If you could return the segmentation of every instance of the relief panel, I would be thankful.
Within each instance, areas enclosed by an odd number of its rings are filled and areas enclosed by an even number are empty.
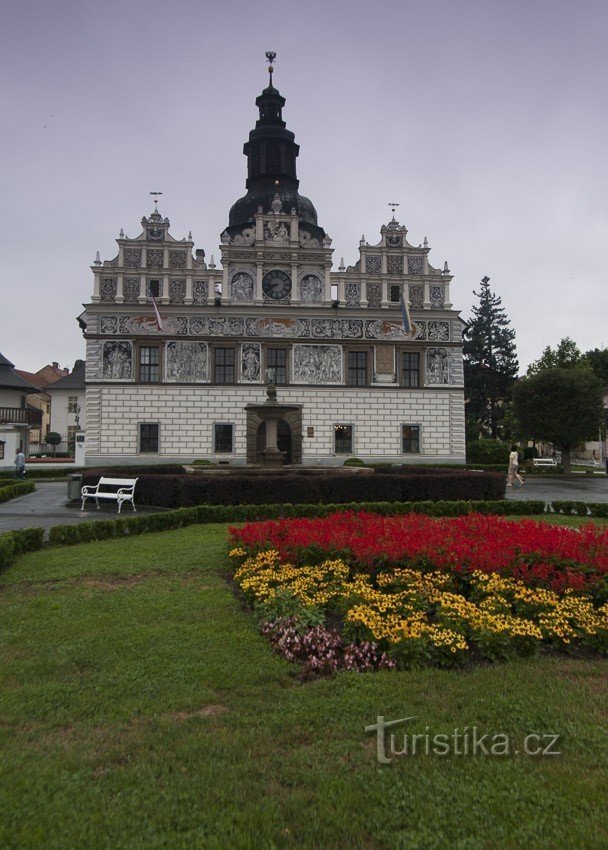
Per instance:
[[[432,308],[436,309],[443,308],[444,302],[444,289],[443,285],[431,285],[429,288],[429,298]]]
[[[352,282],[347,282],[345,285],[345,301],[347,306],[352,307],[360,307],[360,284]]]
[[[432,341],[449,341],[450,336],[449,333],[449,323],[446,321],[428,321],[428,339]]]
[[[232,275],[230,286],[230,298],[234,301],[252,301],[254,296],[254,283],[252,275],[244,271],[239,271]]]
[[[413,284],[415,285],[409,285],[409,299],[411,308],[418,309],[423,309],[424,297],[424,285]]]
[[[366,288],[367,290],[367,299],[368,307],[375,308],[381,306],[381,285],[373,283],[368,283]]]
[[[103,342],[102,363],[102,375],[104,380],[113,381],[130,381],[132,378],[132,343],[124,340],[113,340]]]
[[[208,285],[207,281],[199,280],[193,281],[193,304],[202,304],[206,303],[208,296]]]
[[[259,382],[261,377],[261,347],[260,343],[254,343],[248,342],[241,345],[241,380],[245,382]]]
[[[135,278],[129,278],[124,281],[123,286],[123,291],[124,303],[131,304],[138,303],[140,288],[140,280]]]
[[[423,257],[419,256],[414,256],[412,257],[408,257],[408,274],[413,275],[419,275],[423,274],[424,264]]]
[[[146,253],[147,255],[147,268],[162,268],[164,261],[164,253],[163,249],[152,249],[148,248]]]
[[[379,256],[369,255],[365,257],[365,272],[369,274],[379,274],[381,271],[381,257]]]
[[[342,384],[342,347],[335,345],[298,344],[293,346],[293,383],[326,385],[327,384]]]
[[[208,381],[208,347],[206,343],[193,341],[180,341],[168,341],[165,348],[165,380],[169,382],[196,383]]]
[[[299,299],[302,303],[311,304],[321,304],[323,300],[323,283],[318,275],[309,273],[304,275],[299,282]]]
[[[186,269],[186,252],[178,250],[171,250],[169,253],[169,262],[170,268],[175,269]]]
[[[100,285],[100,299],[102,303],[111,303],[115,302],[117,290],[117,278],[102,278]]]
[[[172,304],[182,305],[185,303],[186,287],[186,280],[171,280],[169,283],[169,303]]]
[[[380,319],[378,320],[365,320],[365,334],[366,338],[383,340],[412,340],[417,338],[418,332],[418,328],[414,322],[411,331],[406,331],[401,321]]]
[[[444,385],[449,383],[449,362],[447,349],[443,348],[429,348],[426,353],[426,381],[427,385]]]
[[[393,256],[389,255],[387,258],[387,270],[389,274],[403,274],[403,256]]]
[[[142,260],[142,253],[141,249],[135,248],[124,248],[124,267],[129,268],[140,268]]]

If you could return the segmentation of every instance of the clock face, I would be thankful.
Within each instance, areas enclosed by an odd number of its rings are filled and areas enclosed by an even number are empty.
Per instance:
[[[401,239],[399,236],[391,235],[387,237],[387,244],[391,247],[400,247],[401,243]]]
[[[147,233],[148,239],[156,241],[161,240],[163,235],[163,228],[152,227],[147,229]]]
[[[278,300],[285,298],[290,294],[292,286],[290,276],[283,271],[277,270],[266,273],[263,278],[262,285],[264,294],[271,299]]]

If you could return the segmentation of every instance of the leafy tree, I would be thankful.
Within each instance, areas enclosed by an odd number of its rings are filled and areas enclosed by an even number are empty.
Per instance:
[[[569,368],[580,365],[583,357],[576,343],[568,337],[561,340],[555,350],[548,346],[544,349],[540,358],[529,366],[527,372],[528,376],[539,374],[542,370],[552,368]]]
[[[44,441],[47,445],[53,446],[53,457],[56,453],[56,448],[62,441],[61,435],[57,432],[53,432],[51,431],[46,434]]]
[[[515,332],[510,326],[510,321],[502,304],[501,298],[491,291],[489,284],[490,278],[486,276],[482,279],[479,293],[473,293],[479,300],[479,304],[472,309],[473,316],[465,332],[464,345],[464,370],[467,405],[467,417],[478,424],[478,436],[489,436],[495,439],[502,436],[502,425],[507,401],[518,370],[518,363],[515,346]]]
[[[602,382],[604,386],[608,386],[608,348],[600,349],[596,348],[586,352],[583,356],[584,359]]]
[[[586,364],[566,368],[554,367],[544,368],[536,374],[520,379],[513,388],[514,409],[523,432],[536,440],[548,441],[561,449],[563,466],[566,473],[570,473],[570,454],[572,449],[582,441],[596,437],[603,413],[602,382]]]

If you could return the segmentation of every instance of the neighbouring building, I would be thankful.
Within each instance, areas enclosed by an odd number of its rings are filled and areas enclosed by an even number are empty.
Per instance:
[[[29,437],[32,444],[41,444],[44,437],[50,430],[51,412],[51,396],[46,392],[46,388],[69,373],[69,369],[60,367],[57,361],[44,366],[34,373],[16,369],[16,373],[29,383],[39,388],[37,393],[29,396],[28,405],[40,411],[39,426],[32,426]]]
[[[245,405],[264,401],[267,380],[277,384],[279,402],[298,406],[279,423],[279,446],[290,464],[340,465],[351,455],[367,460],[416,463],[462,463],[465,459],[462,322],[451,301],[449,269],[431,265],[428,242],[410,244],[407,228],[394,219],[380,228],[380,239],[372,244],[361,238],[356,264],[333,271],[332,244],[311,201],[300,194],[295,164],[300,150],[282,117],[285,100],[273,85],[269,84],[255,101],[260,115],[244,146],[247,164],[246,194],[233,204],[220,238],[221,265],[205,261],[205,251],[195,250],[191,235],[181,239],[170,234],[170,221],[156,209],[141,221],[141,232],[131,239],[121,231],[115,258],[93,263],[93,295],[79,319],[86,341],[86,464],[150,462],[150,458],[177,461],[201,458],[233,464],[256,463],[264,443],[264,422]]]
[[[28,397],[38,392],[38,388],[21,377],[7,358],[0,354],[0,468],[12,467],[18,447],[28,454],[30,427],[39,428],[41,415],[40,411],[28,405]]]
[[[50,430],[65,437],[67,449],[70,454],[74,454],[75,435],[81,428],[84,420],[85,402],[85,362],[79,359],[74,362],[73,371],[46,388],[52,400]]]

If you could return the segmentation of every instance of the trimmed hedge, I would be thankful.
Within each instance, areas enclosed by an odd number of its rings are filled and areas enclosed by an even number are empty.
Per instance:
[[[69,468],[39,468],[36,464],[26,465],[26,476],[33,479],[40,478],[64,478],[72,474],[87,474],[96,473],[112,477],[117,476],[136,477],[143,474],[155,474],[159,475],[170,474],[185,474],[185,466],[173,464],[164,464],[140,466],[121,466],[98,468],[73,467]],[[0,470],[0,479],[14,479],[14,471],[8,470]]]
[[[320,503],[337,505],[355,502],[412,502],[438,500],[497,500],[505,497],[505,474],[454,470],[437,470],[430,472],[418,469],[411,474],[396,467],[394,472],[362,476],[351,475],[267,475],[263,476],[229,475],[198,476],[194,475],[141,475],[136,488],[136,503],[161,507],[187,507],[204,504],[219,505],[254,505],[269,504],[269,495],[273,503],[312,504]],[[83,475],[83,485],[96,485],[103,471],[95,470]]]
[[[20,480],[8,485],[0,484],[0,504],[14,498],[21,496],[34,491],[35,489],[35,484],[31,481],[22,481]]]
[[[412,512],[433,516],[458,516],[476,513],[503,515],[538,515],[544,512],[545,506],[543,501],[504,501],[463,501],[393,502],[380,502],[296,505],[287,503],[282,504],[238,505],[201,505],[154,514],[113,520],[84,522],[78,524],[52,527],[49,534],[49,543],[53,545],[64,545],[180,528],[195,524],[242,522],[293,517],[321,517],[336,511],[364,511],[387,516],[405,514]]]
[[[600,517],[608,517],[608,503],[588,503],[579,501],[561,500],[557,500],[551,503],[553,511],[557,513],[561,513],[565,515],[570,515]]]
[[[44,539],[44,529],[40,528],[27,528],[5,533],[0,535],[0,569],[6,568],[12,564],[17,556],[29,551],[34,551],[42,548]]]
[[[86,483],[89,484],[89,476],[96,476],[95,484],[101,476],[114,477],[138,477],[144,475],[183,475],[187,474],[184,466],[176,464],[160,464],[158,465],[126,466],[121,466],[97,468],[87,468],[80,470],[83,474],[83,485],[85,476],[87,479]]]

